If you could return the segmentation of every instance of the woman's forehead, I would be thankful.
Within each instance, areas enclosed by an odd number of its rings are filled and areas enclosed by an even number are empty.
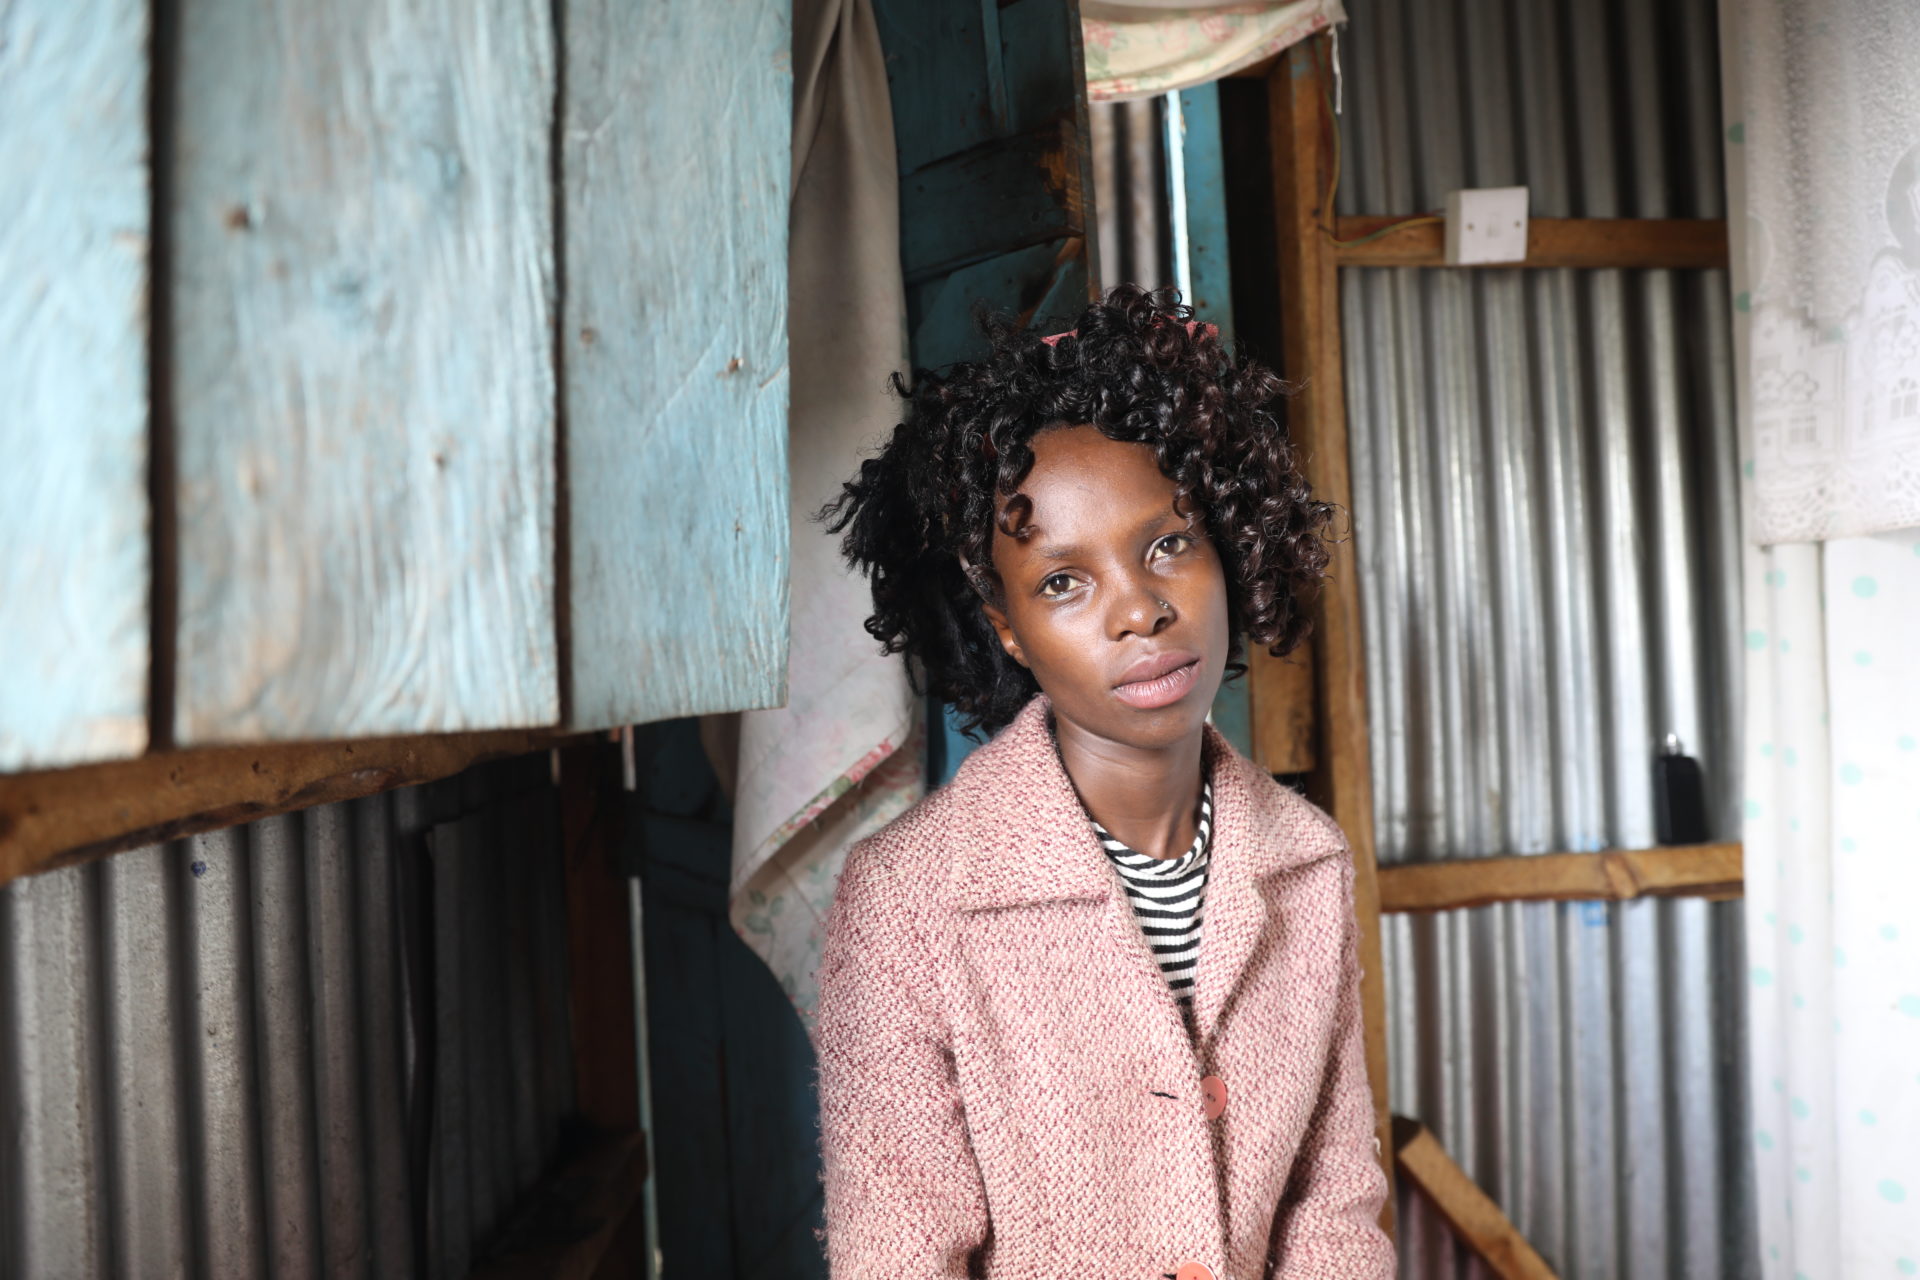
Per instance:
[[[1001,500],[1002,527],[1024,543],[1039,531],[1051,545],[1062,539],[1128,537],[1143,525],[1175,515],[1176,484],[1159,470],[1153,449],[1145,444],[1115,441],[1091,427],[1062,427],[1041,433],[1033,439],[1034,464],[1016,493]]]

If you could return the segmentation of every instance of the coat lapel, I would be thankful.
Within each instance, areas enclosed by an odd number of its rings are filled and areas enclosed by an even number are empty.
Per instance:
[[[1214,832],[1195,985],[1196,1038],[1202,1047],[1210,1043],[1249,959],[1269,928],[1268,912],[1258,882],[1266,872],[1266,842],[1256,839],[1245,782],[1233,767],[1231,753],[1220,751],[1209,728],[1207,763],[1214,790]]]
[[[1098,929],[1085,940],[1111,957],[1114,979],[1126,992],[1125,1007],[1140,1010],[1147,1030],[1171,1047],[1189,1044],[1179,1008],[1133,915],[1120,881],[1101,847],[1061,761],[1049,724],[1050,704],[1038,695],[997,738],[967,759],[951,785],[994,797],[957,841],[947,890],[962,913],[1010,909],[1066,901],[1099,901]]]
[[[1187,1036],[1175,1001],[1131,912],[1118,877],[1104,855],[1061,761],[1049,724],[1050,704],[1037,695],[999,736],[967,759],[951,786],[980,796],[966,828],[957,832],[946,885],[951,902],[963,913],[1077,900],[1102,902],[1099,944],[1116,959],[1116,980],[1138,989],[1138,1004],[1154,1008],[1153,1022]],[[1264,882],[1277,873],[1333,852],[1323,841],[1302,840],[1286,801],[1304,804],[1263,777],[1208,725],[1204,759],[1213,787],[1214,833],[1195,988],[1195,1023],[1198,1046],[1209,1046],[1240,989],[1249,960],[1279,925],[1270,914]]]

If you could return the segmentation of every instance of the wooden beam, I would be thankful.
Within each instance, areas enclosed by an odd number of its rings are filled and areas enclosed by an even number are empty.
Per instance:
[[[1252,758],[1266,771],[1274,774],[1299,774],[1312,772],[1316,764],[1315,680],[1311,640],[1283,658],[1275,658],[1256,646],[1249,655],[1247,683]]]
[[[1432,1134],[1418,1121],[1396,1116],[1392,1119],[1396,1163],[1406,1178],[1436,1206],[1460,1240],[1469,1247],[1502,1280],[1554,1280],[1556,1273],[1522,1235],[1496,1203],[1449,1157]]]
[[[481,762],[548,748],[574,739],[552,730],[509,730],[494,732],[369,739],[357,741],[209,748],[163,752],[125,761],[0,776],[0,883],[101,857],[310,806],[359,798],[389,789],[441,779]]]
[[[1624,900],[1645,896],[1738,897],[1743,891],[1743,850],[1738,842],[1597,852],[1459,859],[1384,867],[1379,870],[1380,909],[1384,912],[1436,911],[1480,906],[1503,901]]]
[[[1333,124],[1326,116],[1319,48],[1325,36],[1293,46],[1268,78],[1284,376],[1301,387],[1287,405],[1288,428],[1315,496],[1350,511],[1352,506],[1336,263],[1323,227]],[[1351,535],[1334,545],[1329,575],[1316,607],[1313,640],[1318,679],[1316,711],[1320,734],[1309,791],[1338,821],[1352,849],[1367,1063],[1385,1172],[1391,1189],[1390,1118],[1387,1109],[1387,1056],[1384,985],[1375,858],[1358,554]],[[1390,1192],[1382,1217],[1386,1229],[1392,1228],[1393,1200]]]
[[[521,1201],[491,1257],[471,1272],[472,1280],[587,1280],[603,1273],[602,1264],[618,1262],[611,1247],[631,1220],[640,1216],[641,1190],[647,1173],[643,1142],[636,1132],[605,1137],[577,1159],[549,1174]],[[637,1254],[630,1269],[610,1268],[605,1274],[643,1274]]]
[[[640,1128],[634,972],[631,955],[631,910],[626,876],[615,860],[626,836],[631,797],[622,787],[621,750],[602,742],[590,742],[562,751],[560,789],[562,860],[566,902],[570,1017],[573,1045],[576,1109],[588,1122],[611,1131]]]
[[[1728,232],[1723,219],[1569,219],[1531,218],[1528,225],[1528,256],[1523,262],[1476,265],[1503,267],[1725,269],[1729,263]],[[1422,222],[1380,234],[1403,217],[1366,215],[1337,218],[1334,255],[1342,267],[1445,267],[1443,222]],[[1362,243],[1349,243],[1374,234],[1379,237]]]

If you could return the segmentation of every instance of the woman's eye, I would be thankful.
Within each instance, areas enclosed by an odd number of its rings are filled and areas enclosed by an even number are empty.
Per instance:
[[[1064,573],[1058,573],[1045,578],[1040,585],[1040,594],[1044,596],[1056,596],[1064,594],[1071,589],[1073,584],[1070,576]]]
[[[1168,534],[1156,542],[1153,553],[1157,556],[1167,556],[1176,555],[1188,549],[1192,543],[1192,536],[1182,533]]]

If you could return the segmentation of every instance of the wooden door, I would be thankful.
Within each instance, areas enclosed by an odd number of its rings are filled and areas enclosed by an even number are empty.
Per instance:
[[[986,354],[973,317],[978,306],[1016,314],[1028,323],[1072,322],[1090,296],[1093,246],[1092,183],[1084,65],[1077,0],[874,0],[888,71],[901,176],[901,251],[907,291],[911,359],[917,367],[934,367]],[[929,720],[943,727],[930,735],[929,780],[942,783],[975,744],[943,719],[940,704],[929,703]]]

